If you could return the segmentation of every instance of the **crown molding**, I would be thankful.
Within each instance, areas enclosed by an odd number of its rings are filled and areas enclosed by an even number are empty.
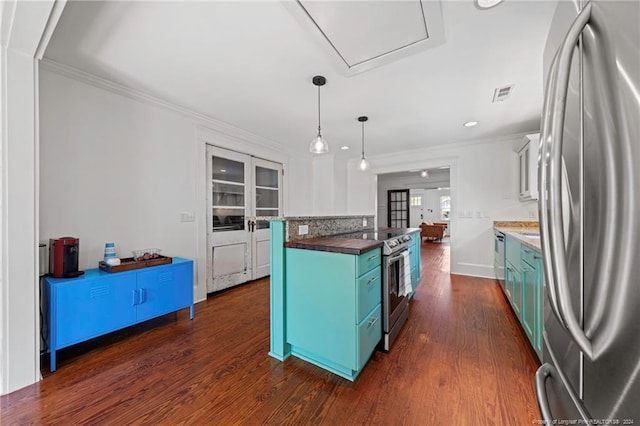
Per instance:
[[[486,138],[447,143],[413,150],[399,151],[391,154],[371,156],[368,158],[371,164],[371,170],[375,173],[390,173],[407,170],[409,168],[418,168],[433,167],[450,164],[457,162],[458,157],[456,150],[467,147],[476,147],[481,145],[519,141],[525,135],[532,132],[519,133],[490,138]]]
[[[233,138],[242,140],[254,145],[281,153],[286,151],[280,143],[245,130],[225,122],[162,98],[86,72],[71,66],[59,63],[50,59],[45,58],[39,61],[41,68],[61,75],[125,97],[169,110],[192,119],[210,129]]]
[[[392,154],[377,155],[368,157],[369,161],[383,161],[391,158],[410,157],[408,158],[422,157],[427,154],[432,155],[434,152],[453,149],[486,144],[507,142],[508,141],[512,142],[523,138],[524,136],[533,132],[524,132],[494,137],[468,140],[458,141],[440,144],[412,150],[399,151]]]

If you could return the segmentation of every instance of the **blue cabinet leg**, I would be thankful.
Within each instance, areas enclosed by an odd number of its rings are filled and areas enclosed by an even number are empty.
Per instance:
[[[50,351],[50,371],[52,372],[56,371],[56,351],[52,349]]]
[[[194,306],[192,303],[190,306],[190,319],[192,320],[194,317]]]

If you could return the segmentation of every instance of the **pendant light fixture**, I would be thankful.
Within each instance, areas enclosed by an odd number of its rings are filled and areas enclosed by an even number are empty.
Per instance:
[[[328,143],[323,137],[321,132],[320,117],[320,87],[326,84],[326,78],[322,76],[314,76],[312,80],[313,84],[318,87],[318,123],[317,136],[311,141],[309,149],[311,153],[316,154],[321,154],[328,153],[329,149]]]
[[[362,124],[362,156],[360,161],[358,165],[358,169],[361,171],[365,171],[369,169],[370,167],[369,162],[366,160],[365,155],[365,150],[364,145],[365,141],[364,136],[364,123],[368,120],[368,116],[361,116],[356,119]]]

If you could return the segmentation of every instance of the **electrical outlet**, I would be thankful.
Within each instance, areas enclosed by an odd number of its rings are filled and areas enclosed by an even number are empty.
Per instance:
[[[308,225],[299,225],[298,232],[299,235],[307,235],[309,230],[309,229]]]
[[[367,225],[367,219],[365,218],[363,218],[362,225],[364,227],[368,226]]]

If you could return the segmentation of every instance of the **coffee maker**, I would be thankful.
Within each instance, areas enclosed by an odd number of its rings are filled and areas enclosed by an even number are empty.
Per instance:
[[[72,237],[62,237],[57,239],[50,239],[49,253],[50,267],[50,274],[56,278],[73,278],[84,274],[84,271],[78,271],[79,257],[79,239]]]

